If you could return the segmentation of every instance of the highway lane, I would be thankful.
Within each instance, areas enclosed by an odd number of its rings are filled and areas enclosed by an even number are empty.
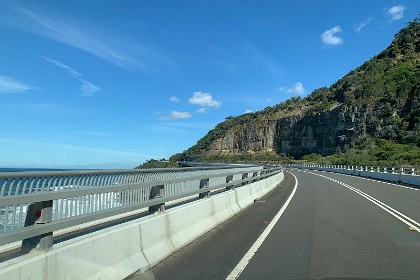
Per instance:
[[[144,279],[150,280],[155,279],[183,279],[201,279],[199,280],[223,279],[227,276],[255,241],[261,234],[292,192],[295,182],[291,174],[285,173],[285,179],[281,182],[279,186],[255,203],[225,222],[182,249],[176,252],[154,267],[144,275],[140,273],[128,278],[133,280]]]
[[[238,279],[281,279],[335,277],[372,277],[412,279],[419,279],[420,273],[420,233],[413,231],[409,231],[406,225],[365,198],[339,184],[325,178],[301,171],[292,171],[297,177],[299,181],[299,188],[288,209],[259,250]],[[335,179],[343,180],[345,176],[334,174]],[[416,211],[420,210],[419,203]],[[329,173],[323,175],[329,177]]]
[[[408,230],[408,226],[401,221],[359,194],[347,188],[338,182],[354,187],[377,198],[418,222],[418,214],[420,210],[418,191],[398,187],[387,184],[331,173],[295,170],[290,170],[298,179],[297,191],[283,214],[255,254],[240,274],[237,279],[318,279],[324,277],[361,277],[401,279],[420,279],[420,233]],[[271,221],[282,206],[291,192],[294,181],[293,176],[287,175],[283,184],[264,199],[267,202],[257,203],[238,215],[165,260],[152,269],[147,275],[137,275],[135,279],[225,279],[234,269],[264,229],[261,225],[261,220]],[[329,178],[320,177],[314,174],[319,174]]]
[[[404,213],[415,220],[420,222],[420,213],[419,209],[420,201],[420,189],[412,188],[392,183],[380,182],[379,181],[355,176],[344,176],[339,174],[309,170],[306,172],[310,172],[326,176],[348,184],[372,196],[386,204]]]

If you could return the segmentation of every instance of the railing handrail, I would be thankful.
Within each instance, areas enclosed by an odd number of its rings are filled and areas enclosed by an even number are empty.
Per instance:
[[[202,193],[202,190],[195,190],[183,194],[165,198],[157,198],[140,204],[124,206],[106,211],[92,213],[78,217],[73,217],[69,219],[61,221],[52,221],[51,223],[37,224],[7,232],[0,236],[0,246],[13,242],[33,237],[34,236],[40,236],[45,234],[51,232],[63,229],[83,223],[116,215],[142,208],[164,203],[172,200],[190,196],[193,195]],[[254,180],[257,178],[252,177],[236,181],[223,184],[208,188],[205,189],[206,192],[238,184],[246,183]],[[278,169],[272,173],[260,175],[260,180],[278,173],[282,170]]]
[[[243,168],[256,167],[259,165],[250,166],[231,165],[227,166],[223,166],[195,167],[171,168],[161,168],[139,169],[125,169],[95,170],[73,170],[51,171],[36,171],[0,172],[0,179],[11,178],[9,179],[18,178],[46,177],[59,176],[67,176],[90,175],[102,175],[125,174],[152,173],[167,172],[181,172],[188,171],[209,170],[228,169]]]
[[[75,171],[8,172],[0,173],[0,177],[3,181],[2,193],[5,196],[0,196],[0,209],[4,216],[0,218],[0,225],[3,221],[3,232],[0,232],[0,246],[23,239],[22,248],[47,250],[52,247],[52,232],[76,225],[148,207],[150,212],[164,211],[166,202],[182,199],[198,194],[200,198],[208,197],[212,191],[224,188],[227,190],[274,175],[282,171],[279,167],[266,168],[262,166],[237,166],[200,167],[169,169],[125,170]],[[147,181],[138,181],[122,178],[124,182],[119,183],[114,180],[102,179],[102,175],[138,174],[141,173],[149,174],[154,173],[160,175]],[[81,186],[65,186],[68,182],[67,177],[96,176],[94,182],[83,179]],[[34,188],[32,180],[38,178],[48,181],[48,186],[42,185],[40,191],[36,191],[40,182]],[[54,220],[53,209],[60,212]],[[22,189],[19,191],[11,191],[10,183],[12,187]],[[25,224],[23,227],[23,212],[26,212]],[[173,177],[173,171],[180,172],[177,177]],[[27,193],[27,185],[31,185],[31,191]]]
[[[62,199],[71,198],[77,196],[123,191],[134,189],[142,189],[159,185],[164,185],[198,180],[222,177],[232,175],[243,174],[243,171],[238,171],[234,172],[225,172],[208,175],[200,175],[188,177],[164,180],[160,180],[147,182],[112,185],[101,187],[78,188],[69,190],[59,190],[47,192],[35,192],[28,194],[6,196],[0,197],[0,207],[2,207],[14,204],[37,202],[49,200]],[[261,169],[250,169],[247,173],[262,171]]]

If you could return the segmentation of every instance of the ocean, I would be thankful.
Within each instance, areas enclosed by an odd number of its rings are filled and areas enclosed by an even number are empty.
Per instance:
[[[60,169],[42,168],[0,168],[0,172],[17,172],[34,171],[58,171],[73,170],[71,169]]]

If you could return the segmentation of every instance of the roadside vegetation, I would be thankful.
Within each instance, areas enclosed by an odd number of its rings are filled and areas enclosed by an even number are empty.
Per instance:
[[[135,169],[141,169],[160,168],[176,168],[180,167],[178,163],[175,161],[166,160],[165,158],[158,160],[152,159],[148,160],[142,164],[138,165],[140,166],[135,167]]]

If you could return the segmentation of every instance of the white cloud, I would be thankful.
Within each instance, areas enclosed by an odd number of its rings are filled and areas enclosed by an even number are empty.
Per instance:
[[[354,30],[359,33],[361,33],[362,29],[368,25],[366,24],[369,24],[371,22],[372,18],[369,18],[365,20],[358,23],[354,25]]]
[[[18,93],[25,92],[28,90],[35,89],[35,87],[29,85],[23,82],[13,78],[5,76],[0,75],[0,93]]]
[[[191,104],[196,105],[207,108],[211,108],[216,109],[220,108],[221,102],[213,99],[212,95],[209,93],[202,92],[200,91],[196,91],[198,92],[194,92],[192,97],[190,99],[189,97],[188,103]]]
[[[279,91],[291,94],[298,94],[298,95],[306,93],[303,85],[301,82],[296,82],[294,86],[290,88],[283,87],[279,88]]]
[[[176,103],[180,102],[180,99],[174,96],[173,96],[169,98],[169,101]]]
[[[168,116],[163,116],[159,119],[164,120],[175,120],[184,119],[188,119],[192,117],[190,113],[189,112],[171,111],[170,115]]]
[[[328,30],[327,30],[321,34],[321,39],[324,44],[328,46],[337,46],[343,44],[343,39],[339,38],[341,37],[336,36],[336,34],[341,32],[342,30],[340,26],[336,26],[332,28]]]
[[[386,15],[390,17],[392,21],[399,20],[403,18],[405,9],[407,9],[402,5],[397,5],[399,6],[394,6],[390,8],[385,10]]]
[[[245,112],[245,114],[248,113],[252,113],[253,111],[249,109],[248,108]]]
[[[82,95],[88,96],[92,96],[97,92],[101,91],[100,87],[92,83],[81,78],[82,76],[81,74],[69,66],[59,61],[43,56],[42,55],[43,58],[61,68],[68,72],[70,75],[77,79],[82,83],[81,85]]]

